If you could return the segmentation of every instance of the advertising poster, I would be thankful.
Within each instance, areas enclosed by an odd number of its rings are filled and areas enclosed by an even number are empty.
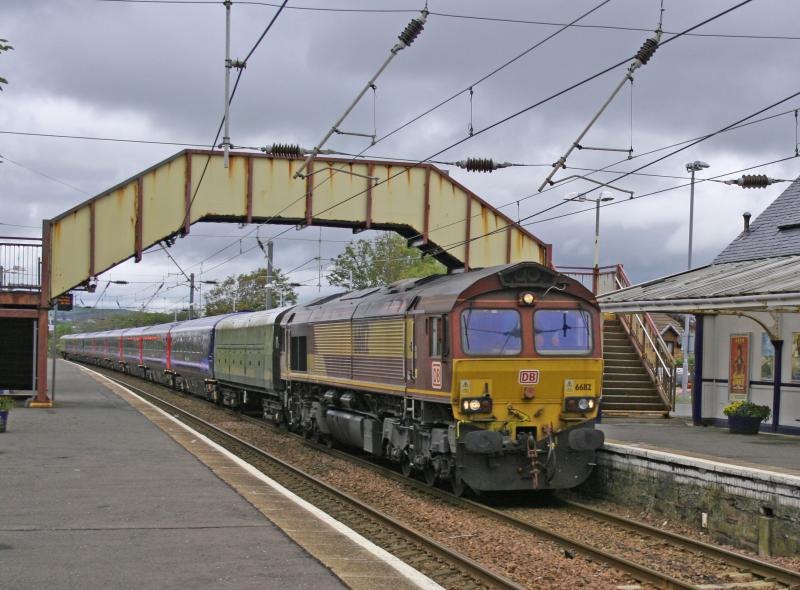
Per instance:
[[[791,377],[792,381],[800,381],[800,333],[792,333],[792,375]]]
[[[729,388],[730,398],[745,399],[748,393],[749,377],[749,335],[731,335],[730,340]]]

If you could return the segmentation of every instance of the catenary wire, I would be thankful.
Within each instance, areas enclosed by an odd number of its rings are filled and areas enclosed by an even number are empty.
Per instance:
[[[444,18],[503,23],[558,27],[564,26],[564,23],[536,20],[460,14],[434,11],[429,11],[430,15]],[[334,13],[390,14],[415,13],[419,10],[408,8],[368,9],[329,7],[295,6],[288,6],[289,10]],[[799,36],[783,35],[768,35],[721,33],[689,33],[689,36],[712,38],[717,38],[779,40],[800,40]],[[153,4],[218,5],[220,1],[206,0],[98,0],[103,2]],[[570,24],[569,27],[616,31],[651,32],[649,28],[598,24]],[[255,1],[237,0],[235,4],[271,7],[279,7],[277,3]],[[676,32],[664,31],[665,35],[676,35]]]
[[[637,168],[630,172],[638,172],[661,161],[724,132],[732,129],[738,125],[800,95],[800,92],[796,92],[733,123],[724,127],[717,131],[707,134],[696,139],[671,152]],[[513,222],[504,226],[477,236],[441,247],[430,254],[434,255],[451,249],[500,232],[512,227],[516,223]],[[520,219],[516,224],[554,209],[566,204],[569,201],[562,201],[551,206]],[[630,174],[631,173],[624,173],[610,182],[614,182]],[[579,194],[584,196],[596,189],[592,189]]]
[[[796,159],[797,154],[786,157],[724,173],[712,177],[694,180],[696,184],[704,182],[718,182],[721,177],[740,173]],[[642,194],[629,199],[611,202],[600,206],[605,207],[626,203],[643,198],[652,196],[690,186],[691,182],[682,184]],[[524,227],[567,217],[590,211],[595,211],[594,205],[593,207],[570,212],[547,218],[523,224],[520,224]]]

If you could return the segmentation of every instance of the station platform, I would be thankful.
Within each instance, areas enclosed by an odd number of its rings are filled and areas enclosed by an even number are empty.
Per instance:
[[[319,590],[346,588],[439,588],[433,582],[340,524],[291,499],[292,494],[267,483],[265,476],[248,471],[214,445],[141,399],[126,396],[74,364],[59,361],[57,398],[54,409],[12,409],[8,432],[0,435],[0,505],[4,506],[0,518],[0,588],[72,589],[226,587],[240,589],[312,588]],[[235,478],[252,493],[247,499],[236,492],[230,478]]]
[[[689,418],[675,417],[667,419],[661,418],[605,417],[598,427],[604,431],[607,443],[645,449],[721,463],[751,470],[762,470],[800,477],[800,437],[762,433],[755,435],[731,434],[728,429],[712,426],[694,426]]]

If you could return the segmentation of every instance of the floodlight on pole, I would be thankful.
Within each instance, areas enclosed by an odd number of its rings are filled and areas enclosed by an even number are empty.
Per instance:
[[[595,228],[594,251],[593,284],[593,290],[596,295],[598,289],[599,271],[600,235],[600,207],[602,202],[608,202],[615,199],[608,191],[603,191],[598,198],[593,199],[589,198],[584,194],[575,194],[574,196],[566,198],[565,200],[580,202],[590,202],[595,203],[596,221]]]
[[[689,225],[688,250],[687,270],[691,270],[692,264],[693,230],[694,200],[695,174],[698,171],[709,168],[710,164],[697,160],[685,164],[686,171],[691,173]],[[688,388],[688,367],[690,316],[686,313],[684,324],[683,347],[683,359],[682,390],[684,395]]]

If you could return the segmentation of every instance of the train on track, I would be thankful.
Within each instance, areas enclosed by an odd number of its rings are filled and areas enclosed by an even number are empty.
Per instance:
[[[590,473],[604,434],[595,428],[602,379],[601,316],[592,293],[575,280],[537,263],[521,263],[459,273],[404,280],[390,285],[324,297],[305,305],[223,315],[154,326],[63,336],[60,347],[65,358],[99,365],[175,388],[266,419],[317,440],[353,447],[398,463],[404,475],[420,474],[430,485],[448,481],[454,492],[568,488],[582,483]]]

